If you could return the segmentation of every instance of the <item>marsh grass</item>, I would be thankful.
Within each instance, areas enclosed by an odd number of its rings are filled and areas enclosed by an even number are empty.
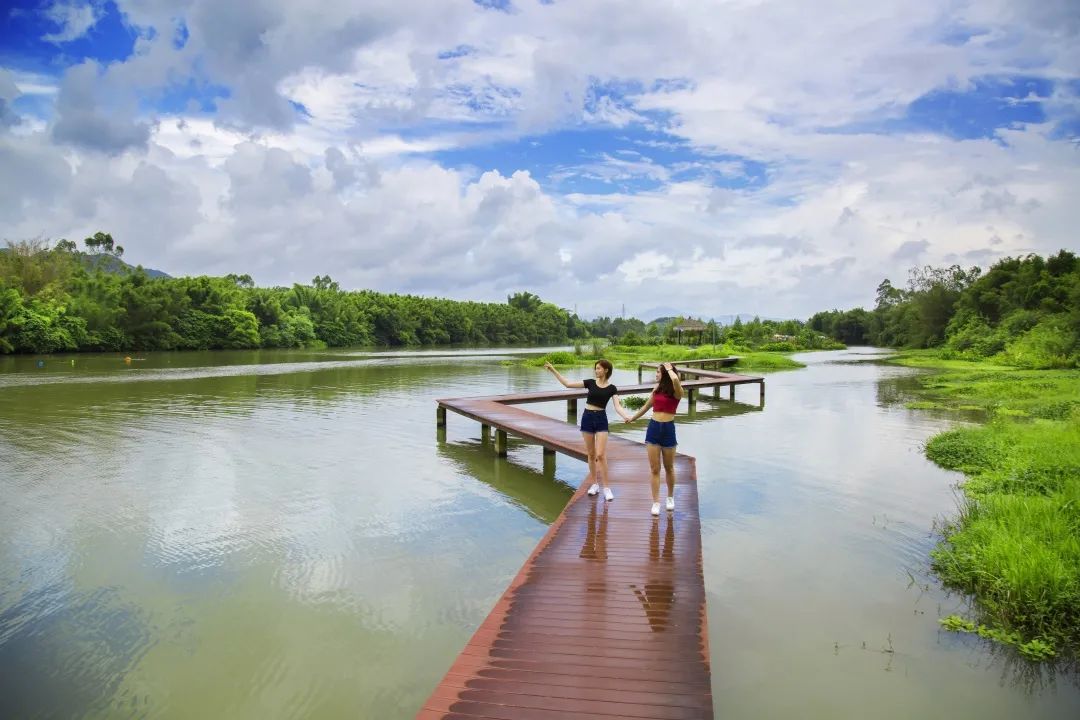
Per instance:
[[[910,403],[908,407],[928,407],[965,410],[982,410],[993,416],[1028,417],[1063,421],[1073,417],[1080,407],[1080,370],[1023,370],[991,363],[936,359],[932,351],[903,352],[888,361],[910,367],[935,368],[943,371],[920,378],[920,400]]]
[[[984,410],[990,419],[986,425],[949,430],[930,439],[925,454],[940,466],[966,474],[958,517],[945,525],[943,541],[931,554],[935,570],[946,584],[974,595],[981,622],[946,619],[945,628],[976,633],[984,637],[1016,646],[1024,656],[1035,660],[1051,658],[1055,653],[1075,655],[1080,648],[1080,370],[1039,371],[1021,370],[982,363],[965,363],[963,370],[953,361],[944,361],[948,371],[923,377],[921,394],[931,398],[908,406]],[[913,363],[902,359],[903,364],[933,367],[926,354],[920,354]]]

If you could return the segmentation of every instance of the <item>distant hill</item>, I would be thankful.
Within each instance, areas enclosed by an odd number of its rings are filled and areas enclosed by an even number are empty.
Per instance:
[[[106,254],[93,254],[79,253],[80,261],[89,269],[100,269],[106,272],[117,273],[132,271],[137,268],[112,255]],[[166,273],[156,269],[143,267],[144,272],[151,278],[172,278]],[[8,248],[0,246],[0,253],[10,252]]]
[[[782,322],[790,318],[782,318],[762,316],[757,314],[745,313],[736,313],[738,314],[718,316],[714,318],[718,325],[729,325],[734,324],[736,318],[739,318],[744,323],[752,320],[756,317],[763,321],[769,321]]]
[[[736,314],[717,316],[712,318],[696,317],[694,318],[708,324],[710,319],[715,321],[720,326],[733,325],[737,317],[744,323],[752,320],[756,317],[763,321],[768,320],[780,322],[784,320],[780,318],[765,317],[754,314],[746,313],[740,313]],[[676,319],[676,315],[675,316],[659,317],[647,323],[660,325],[668,323]]]
[[[80,256],[85,266],[89,269],[99,269],[106,272],[117,273],[122,273],[135,270],[135,267],[112,255],[106,254],[83,254]],[[143,267],[143,271],[151,278],[171,278],[171,276],[164,272],[156,269]]]

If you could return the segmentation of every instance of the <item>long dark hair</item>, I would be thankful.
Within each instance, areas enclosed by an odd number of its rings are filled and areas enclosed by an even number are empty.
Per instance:
[[[660,364],[660,380],[656,392],[675,398],[676,394],[672,380],[670,376],[665,368],[663,363]],[[672,370],[678,377],[678,372],[673,366]]]

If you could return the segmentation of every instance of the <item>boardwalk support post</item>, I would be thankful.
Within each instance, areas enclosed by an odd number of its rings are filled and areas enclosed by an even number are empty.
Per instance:
[[[441,405],[437,407],[437,427],[446,427],[446,408]]]
[[[545,476],[551,476],[554,474],[556,465],[556,451],[545,447],[543,449],[543,471]]]
[[[713,398],[718,400],[720,396],[720,391],[721,385],[717,385],[713,387]]]
[[[733,402],[735,399],[735,386],[730,384],[729,389],[729,400]]]
[[[496,440],[495,444],[496,454],[501,457],[507,457],[507,433],[503,430],[496,429]]]
[[[764,379],[759,383],[760,391],[760,403],[763,407],[765,400],[765,388]]]
[[[690,388],[688,391],[688,405],[691,407],[695,407],[696,405],[697,392],[695,388]]]
[[[481,424],[481,440],[483,444],[488,444],[490,441],[490,426],[486,424]]]
[[[572,417],[576,419],[577,413],[577,398],[572,398],[567,400],[567,416]]]

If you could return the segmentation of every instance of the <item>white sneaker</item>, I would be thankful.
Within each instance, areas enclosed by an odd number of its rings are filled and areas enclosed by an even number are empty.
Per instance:
[[[590,487],[588,491],[588,495],[593,496],[597,495],[599,491],[599,486],[597,483],[593,483]]]
[[[666,511],[673,511],[675,507],[675,502],[673,496],[668,496],[666,500]]]
[[[610,488],[604,488],[604,496],[606,501],[614,501],[614,494]]]
[[[651,515],[658,516],[660,512],[660,503],[652,503],[651,511]]]

